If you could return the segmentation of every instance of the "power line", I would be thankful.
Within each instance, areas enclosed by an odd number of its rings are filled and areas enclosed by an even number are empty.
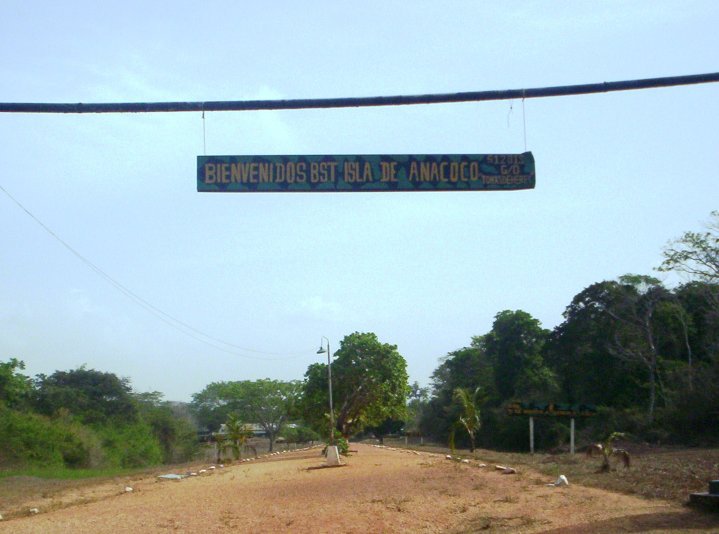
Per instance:
[[[290,356],[274,358],[270,358],[259,356],[253,356],[237,352],[236,350],[274,356],[280,356],[280,354],[252,349],[239,346],[212,336],[182,321],[163,311],[138,295],[117,281],[77,251],[10,194],[1,184],[0,190],[44,230],[72,254],[88,267],[135,303],[171,327],[194,339],[211,346],[218,350],[245,358],[266,361],[293,359],[300,356]],[[308,354],[309,350],[291,354],[302,355]]]
[[[435,94],[308,99],[228,101],[172,102],[96,103],[0,103],[0,113],[52,113],[56,114],[107,113],[145,113],[276,110],[331,108],[366,107],[451,103],[554,97],[591,94],[719,82],[719,72],[711,73],[575,85],[522,89],[497,90]]]

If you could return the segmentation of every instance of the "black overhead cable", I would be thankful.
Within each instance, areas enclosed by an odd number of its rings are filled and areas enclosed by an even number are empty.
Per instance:
[[[551,97],[612,92],[719,82],[719,72],[702,74],[563,86],[523,89],[480,91],[437,94],[339,98],[275,100],[221,101],[195,102],[148,102],[114,103],[0,103],[0,113],[143,113],[270,110],[387,106],[451,103]]]

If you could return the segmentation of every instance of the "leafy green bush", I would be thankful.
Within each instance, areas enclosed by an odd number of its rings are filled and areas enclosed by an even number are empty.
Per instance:
[[[306,426],[299,425],[294,427],[287,426],[282,430],[281,435],[288,443],[306,443],[312,441],[319,441],[321,438],[319,434],[312,429]]]
[[[199,449],[199,444],[196,431],[193,425],[185,419],[175,416],[166,405],[143,407],[141,415],[143,420],[148,424],[152,434],[159,443],[162,453],[162,462],[167,464],[183,462],[191,459]]]
[[[160,464],[163,456],[159,442],[153,434],[150,426],[142,421],[125,425],[94,427],[101,440],[107,459],[106,463],[110,466],[126,468],[143,467]]]
[[[42,463],[59,466],[63,464],[62,457],[59,451],[54,447],[48,445],[52,440],[52,427],[47,419],[30,414],[26,414],[0,407],[0,463],[4,465],[11,465],[18,462],[25,464]]]
[[[633,439],[648,439],[652,427],[657,425],[649,421],[647,417],[646,410],[642,407],[630,407],[623,409],[614,408],[612,407],[600,406],[597,410],[597,415],[589,419],[586,427],[580,436],[588,438],[591,442],[599,442],[603,440],[612,433],[620,430]]]
[[[71,421],[60,419],[53,419],[32,413],[16,411],[0,407],[0,464],[13,465],[21,464],[66,467],[91,467],[98,458],[98,440],[91,431]]]
[[[18,372],[18,368],[21,370],[25,368],[25,362],[12,358],[7,362],[0,362],[0,403],[10,408],[17,409],[28,402],[32,391],[32,383],[30,378]]]
[[[483,424],[478,437],[478,445],[485,448],[523,452],[529,450],[530,443],[529,438],[529,418],[525,416],[509,416],[504,407],[483,411]],[[543,417],[534,417],[534,442],[535,450],[547,450],[569,442],[569,420],[565,418]]]
[[[349,443],[345,437],[339,431],[335,430],[334,443],[337,447],[340,454],[345,456],[349,456]]]

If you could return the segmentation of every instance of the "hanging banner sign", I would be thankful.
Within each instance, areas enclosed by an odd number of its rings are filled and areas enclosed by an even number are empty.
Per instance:
[[[535,167],[532,152],[519,154],[473,155],[313,155],[241,156],[197,156],[197,191],[202,192],[362,192],[399,191],[501,191],[531,189],[535,187]]]

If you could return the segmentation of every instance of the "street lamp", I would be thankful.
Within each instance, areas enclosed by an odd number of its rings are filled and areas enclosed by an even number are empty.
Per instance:
[[[320,348],[318,349],[317,354],[322,354],[327,352],[328,368],[328,379],[330,418],[330,445],[334,445],[334,423],[333,404],[332,385],[331,362],[331,353],[330,348],[329,341],[326,337],[322,336]],[[322,340],[326,341],[327,345],[327,349],[325,350],[322,345]]]

